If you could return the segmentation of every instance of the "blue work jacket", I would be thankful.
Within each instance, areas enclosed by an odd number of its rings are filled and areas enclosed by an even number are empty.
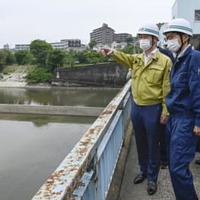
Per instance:
[[[191,46],[189,46],[185,51],[182,56],[178,57],[174,63],[170,73],[170,81],[171,89],[166,98],[166,103],[168,110],[170,114],[184,114],[182,115],[189,114],[193,116],[194,116],[196,126],[200,126],[200,51],[193,50]]]
[[[168,50],[161,47],[158,47],[159,51],[167,56],[171,59],[172,63],[176,62],[175,61],[175,59],[171,51]]]

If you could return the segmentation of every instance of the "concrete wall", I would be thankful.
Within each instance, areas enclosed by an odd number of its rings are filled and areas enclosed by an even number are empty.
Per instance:
[[[95,86],[108,86],[115,87],[113,86],[119,87],[124,86],[127,81],[126,79],[126,75],[128,71],[128,69],[114,62],[110,62],[110,63],[103,64],[99,64],[82,67],[81,67],[62,68],[54,72],[54,78],[52,82],[52,85],[60,85],[58,84],[65,85],[73,86],[75,85],[82,86],[86,86],[90,85]]]

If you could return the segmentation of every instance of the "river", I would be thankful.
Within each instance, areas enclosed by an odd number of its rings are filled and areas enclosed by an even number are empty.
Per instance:
[[[80,117],[58,116],[33,115],[15,114],[1,114],[0,115],[0,178],[0,200],[29,200],[33,196],[48,177],[52,173],[83,135],[90,126],[96,119],[92,117]],[[12,88],[0,88],[0,103],[3,104],[26,104],[51,105],[90,106],[105,107],[116,94],[118,90],[109,90],[105,89],[97,90],[84,89],[80,90],[75,89],[34,89]]]

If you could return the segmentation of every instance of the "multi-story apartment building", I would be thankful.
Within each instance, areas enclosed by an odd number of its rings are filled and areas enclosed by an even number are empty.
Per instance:
[[[81,40],[79,39],[64,39],[59,42],[49,43],[50,44],[51,44],[53,49],[67,50],[72,49],[76,49],[77,47],[77,49],[81,48]],[[17,51],[22,50],[29,50],[30,46],[30,44],[16,44],[15,46],[15,50]]]
[[[127,42],[127,38],[133,37],[132,36],[132,35],[128,33],[117,33],[119,34],[114,34],[114,41],[117,42]]]
[[[60,41],[62,42],[60,43],[67,43],[67,46],[70,47],[81,47],[81,40],[79,39],[64,39]]]
[[[127,38],[132,37],[132,35],[127,33],[121,33],[115,34],[115,30],[109,27],[107,24],[103,23],[102,27],[95,29],[90,33],[90,40],[94,40],[99,44],[106,45],[104,44],[111,45],[114,41],[119,43],[120,42],[125,42]]]
[[[61,42],[50,43],[54,49],[67,50],[69,50],[71,48],[80,48],[81,46],[81,40],[79,39],[64,39],[60,41]]]
[[[90,32],[90,40],[94,40],[98,43],[96,44],[111,44],[113,42],[114,38],[114,33],[115,31],[107,25],[108,24],[103,23],[102,27],[98,28],[93,30],[91,34]]]
[[[15,51],[25,50],[29,50],[30,46],[30,44],[16,44],[15,47]]]

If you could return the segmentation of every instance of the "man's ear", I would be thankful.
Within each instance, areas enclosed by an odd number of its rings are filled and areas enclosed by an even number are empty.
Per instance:
[[[183,34],[183,42],[186,43],[184,42],[189,41],[190,37],[186,34]]]
[[[152,36],[154,37],[152,38],[153,40],[153,44],[156,44],[157,46],[158,41],[157,37]]]

